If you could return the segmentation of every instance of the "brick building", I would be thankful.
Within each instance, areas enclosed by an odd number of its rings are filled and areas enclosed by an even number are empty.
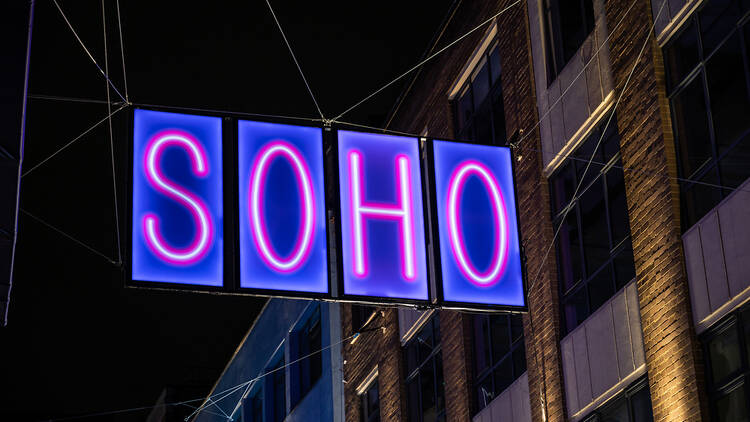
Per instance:
[[[409,83],[391,113],[386,129],[437,138],[462,139],[500,145],[513,141],[522,238],[527,260],[529,314],[519,315],[483,315],[444,310],[427,311],[342,305],[342,337],[376,326],[343,347],[346,421],[548,421],[611,420],[616,421],[749,420],[750,389],[744,385],[750,372],[750,292],[750,46],[749,2],[736,0],[542,0],[456,1],[435,37],[431,53],[495,15],[491,21],[422,67]]]

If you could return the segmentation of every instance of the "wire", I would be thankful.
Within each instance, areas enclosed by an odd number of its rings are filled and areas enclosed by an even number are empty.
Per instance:
[[[153,104],[139,103],[132,102],[131,105],[138,107],[145,107],[171,109],[204,113],[231,114],[252,117],[257,117],[279,119],[295,120],[315,122],[323,122],[324,120],[319,118],[301,117],[290,116],[253,113],[235,111],[214,109],[209,109],[192,107],[174,106]]]
[[[68,19],[56,0],[53,0],[53,2],[57,8],[63,18],[71,31],[85,52],[100,72],[122,100],[126,102],[127,101],[113,83],[110,79],[108,75],[100,66],[86,47]]]
[[[22,178],[26,176],[51,159],[67,148],[87,134],[100,125],[106,121],[112,116],[116,114],[120,111],[127,107],[127,104],[123,104],[123,105],[97,122],[92,126],[87,129],[82,133],[66,144],[47,157],[27,171],[22,174]]]
[[[470,35],[510,9],[521,2],[521,0],[517,0],[512,3],[497,13],[481,23],[463,35],[448,44],[436,52],[426,58],[408,70],[397,77],[380,88],[376,90],[363,99],[353,105],[334,118],[334,121],[338,120],[352,110],[389,87],[426,63],[435,57],[451,47]]]
[[[105,104],[108,102],[104,100],[88,99],[71,97],[57,96],[43,95],[35,94],[31,94],[27,96],[28,99],[41,100],[59,101],[68,102],[85,103],[96,104]]]
[[[125,101],[128,102],[129,98],[127,80],[125,64],[125,59],[123,43],[122,28],[120,13],[120,7],[119,0],[116,0],[116,5],[118,25],[119,35],[120,47],[122,62],[122,66],[123,78],[125,94]]]
[[[110,258],[108,256],[101,252],[88,245],[82,241],[70,235],[38,217],[30,213],[22,208],[21,212],[31,217],[35,220],[60,234],[71,240],[95,254],[107,260],[110,264],[117,265],[117,262]]]
[[[115,164],[112,119],[111,102],[109,84],[105,85],[107,100],[109,137],[110,141],[110,149],[112,176],[113,194],[113,200],[116,228],[116,233],[118,265],[122,262],[121,242],[120,229],[119,208],[117,194],[116,169]],[[103,34],[105,70],[107,74],[109,73],[108,66],[108,58],[107,35],[106,23],[105,0],[101,0],[102,10]]]
[[[266,4],[267,4],[270,11],[287,47],[301,76],[310,95],[321,118],[321,119],[326,120],[311,89],[309,84],[293,51],[291,46],[273,9],[271,5],[269,0],[266,0]]]

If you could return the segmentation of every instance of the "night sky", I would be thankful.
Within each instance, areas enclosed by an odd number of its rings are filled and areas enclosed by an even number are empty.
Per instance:
[[[17,260],[8,327],[0,328],[0,383],[5,391],[0,397],[0,420],[45,420],[154,404],[164,386],[173,386],[199,395],[207,393],[265,301],[261,298],[221,296],[125,288],[122,270],[22,212],[20,219]],[[130,2],[122,0],[121,11],[128,92],[131,102],[316,118],[318,114],[264,1],[214,2]],[[451,1],[410,2],[407,10],[404,1],[358,2],[271,2],[326,117],[333,117],[418,62],[447,12]],[[108,128],[104,123],[22,180],[21,208],[76,238],[108,257],[117,261],[116,233]],[[36,0],[29,94],[106,100],[105,81],[76,40],[51,0]],[[108,114],[106,105],[31,99],[29,103],[24,171],[32,167]],[[57,0],[97,63],[105,67],[101,2],[92,0]],[[112,118],[120,205],[127,193],[127,145],[133,111],[128,108]],[[379,127],[404,85],[400,83],[350,113],[342,120]],[[114,1],[106,0],[110,76],[118,89],[125,94]],[[144,420],[148,410],[84,419],[110,421]],[[124,245],[127,213],[121,208]]]

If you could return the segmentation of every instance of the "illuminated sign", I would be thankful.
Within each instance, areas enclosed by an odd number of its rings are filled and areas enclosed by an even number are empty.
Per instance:
[[[396,299],[429,300],[422,191],[418,139],[406,137],[344,131],[338,131],[338,165],[340,201],[341,252],[343,272],[343,294],[350,296],[363,296]]]
[[[133,164],[132,243],[132,279],[137,280],[216,286],[223,285],[223,246],[222,129],[220,118],[187,115],[143,110],[135,110]]]
[[[322,128],[245,121],[238,121],[239,224],[240,242],[240,287],[303,292],[328,293],[328,265]]]
[[[465,304],[477,303],[501,306],[525,306],[522,270],[511,156],[509,148],[469,144],[435,140],[432,144],[434,176],[434,205],[437,214],[436,231],[439,247],[440,272],[443,299],[446,303]]]

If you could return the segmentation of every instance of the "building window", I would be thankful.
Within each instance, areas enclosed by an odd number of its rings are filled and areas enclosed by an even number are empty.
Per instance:
[[[321,334],[321,314],[319,305],[315,304],[312,312],[305,323],[298,329],[292,332],[290,336],[290,346],[294,352],[291,357],[292,364],[291,371],[294,380],[291,384],[292,408],[311,390],[315,383],[321,376],[322,371]]]
[[[247,397],[244,401],[241,415],[244,422],[263,422],[263,407],[262,392],[260,391],[252,395]]]
[[[455,113],[455,135],[457,139],[473,141],[486,144],[506,145],[506,131],[500,75],[501,70],[499,49],[496,42],[488,51],[484,53],[470,77],[461,89],[453,104]]]
[[[577,52],[593,29],[595,20],[592,0],[543,0],[545,32],[547,46],[546,51],[548,85],[553,82],[568,62]]]
[[[624,393],[610,401],[606,405],[601,408],[596,410],[583,421],[585,422],[653,422],[652,408],[647,378],[643,378],[626,389]]]
[[[352,332],[355,333],[359,332],[369,320],[374,312],[376,312],[376,308],[372,306],[362,305],[351,305],[352,325]]]
[[[669,96],[680,178],[689,180],[680,182],[683,231],[691,227],[732,191],[714,185],[736,188],[750,176],[750,43],[750,26],[748,22],[748,2],[711,0],[707,3],[687,21],[683,29],[664,49]]]
[[[267,369],[266,373],[270,373],[266,377],[267,383],[265,388],[266,394],[266,421],[271,422],[282,422],[286,416],[286,372],[284,368],[284,359],[282,358],[274,365]]]
[[[445,421],[445,411],[444,384],[440,340],[439,319],[435,315],[425,325],[404,347],[406,367],[406,381],[408,417],[409,422]]]
[[[750,420],[750,410],[748,406],[750,402],[750,306],[746,306],[728,316],[700,337],[706,359],[706,376],[712,415],[711,419],[719,422],[728,421],[745,421]]]
[[[550,179],[553,221],[555,229],[560,226],[556,246],[563,327],[564,334],[569,333],[609,299],[620,289],[634,278],[635,274],[622,166],[619,150],[619,137],[616,130],[617,123],[614,117],[602,139],[602,130],[609,116],[605,116],[600,124],[554,174]],[[594,149],[601,138],[602,142],[574,200],[573,195]],[[571,208],[564,219],[566,208],[569,203]]]
[[[379,388],[378,379],[375,378],[365,392],[360,395],[361,406],[360,421],[363,422],[380,422]]]
[[[526,371],[526,361],[522,317],[518,315],[474,315],[473,320],[475,373],[475,392],[476,410],[480,411],[499,395],[514,381]]]

